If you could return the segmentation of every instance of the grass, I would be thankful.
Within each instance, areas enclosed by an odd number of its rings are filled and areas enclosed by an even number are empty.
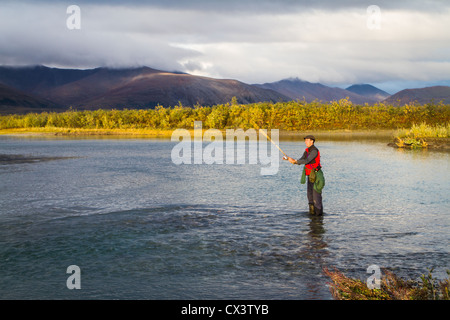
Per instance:
[[[430,139],[450,138],[450,121],[445,124],[440,124],[430,125],[424,122],[423,122],[419,124],[414,124],[408,129],[400,129],[396,131],[394,142],[397,147],[402,148],[423,148],[428,147]]]
[[[411,128],[407,129],[401,129],[397,131],[397,136],[401,138],[446,138],[450,137],[450,122],[446,124],[440,125],[442,124],[431,125],[426,124],[428,123],[423,122],[420,124],[413,124]]]
[[[430,269],[428,275],[422,275],[419,281],[407,280],[403,280],[388,270],[384,270],[379,289],[369,289],[366,283],[360,280],[347,277],[343,273],[336,269],[332,271],[324,267],[324,273],[332,280],[329,284],[331,293],[334,299],[339,300],[450,300],[449,294],[450,282],[450,270],[447,271],[448,277],[441,281],[436,280],[432,275],[433,269]]]

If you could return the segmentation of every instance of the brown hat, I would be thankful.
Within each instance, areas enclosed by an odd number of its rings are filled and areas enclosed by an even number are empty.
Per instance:
[[[312,135],[308,135],[303,138],[305,139],[309,139],[314,141],[315,143],[315,137]]]

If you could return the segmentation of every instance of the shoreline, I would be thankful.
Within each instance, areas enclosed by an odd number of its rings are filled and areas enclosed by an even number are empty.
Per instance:
[[[345,129],[339,129],[335,130],[311,130],[309,131],[279,130],[279,141],[302,141],[304,136],[308,134],[314,134],[318,141],[331,141],[374,140],[386,142],[387,146],[400,149],[424,149],[450,152],[450,138],[427,138],[419,139],[425,142],[424,146],[418,148],[414,148],[407,144],[399,144],[396,135],[396,129],[357,129],[353,130]],[[84,138],[92,137],[103,138],[142,138],[171,139],[172,133],[177,129],[95,129],[73,128],[18,128],[16,129],[0,129],[0,136],[5,135],[28,137],[39,137]],[[192,138],[194,135],[194,129],[187,129],[191,134]],[[225,135],[227,130],[222,128],[221,132]],[[207,129],[202,129],[203,134]]]
[[[162,129],[95,129],[73,128],[59,128],[61,127],[48,128],[37,127],[35,128],[24,128],[4,129],[0,129],[0,135],[11,135],[34,136],[108,136],[113,135],[136,136],[141,136],[170,137],[173,131],[174,130]]]
[[[422,138],[416,139],[421,146],[415,146],[410,143],[405,143],[401,138],[395,137],[393,141],[387,145],[394,148],[403,149],[412,149],[419,150],[424,149],[442,151],[446,152],[450,152],[450,138]]]
[[[142,136],[153,137],[170,138],[172,134],[177,128],[171,129],[95,129],[73,128],[59,128],[61,127],[49,128],[30,128],[0,129],[0,135],[44,136],[131,136]],[[279,129],[279,139],[303,139],[303,135],[314,134],[321,138],[326,139],[343,137],[348,138],[352,137],[357,138],[371,138],[375,137],[390,138],[394,138],[395,129],[359,129],[351,130],[347,129],[327,130],[312,130],[306,131],[286,130]],[[195,129],[186,129],[193,135]],[[225,135],[227,129],[219,129]],[[202,129],[204,134],[207,129]],[[271,129],[267,129],[269,134]]]

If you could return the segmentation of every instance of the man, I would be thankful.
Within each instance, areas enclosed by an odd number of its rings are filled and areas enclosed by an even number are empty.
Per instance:
[[[321,192],[325,182],[324,179],[322,171],[321,173],[320,157],[320,153],[314,144],[315,142],[315,137],[312,135],[307,135],[304,139],[306,147],[305,151],[300,159],[296,160],[290,157],[285,157],[284,159],[289,161],[290,163],[300,165],[305,164],[304,173],[308,177],[307,190],[307,196],[309,204],[309,214],[323,215],[322,196]],[[312,172],[315,177],[314,181],[310,181],[310,176]]]

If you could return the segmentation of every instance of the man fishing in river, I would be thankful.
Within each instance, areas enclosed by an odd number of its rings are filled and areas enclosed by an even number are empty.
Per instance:
[[[305,150],[301,158],[297,160],[287,156],[283,157],[284,160],[288,160],[291,164],[304,165],[301,181],[304,185],[307,176],[308,179],[307,186],[307,195],[309,206],[309,213],[316,215],[323,215],[322,194],[322,190],[325,184],[325,182],[320,163],[320,152],[314,144],[315,140],[315,137],[311,135],[304,136],[304,141],[307,148]]]

